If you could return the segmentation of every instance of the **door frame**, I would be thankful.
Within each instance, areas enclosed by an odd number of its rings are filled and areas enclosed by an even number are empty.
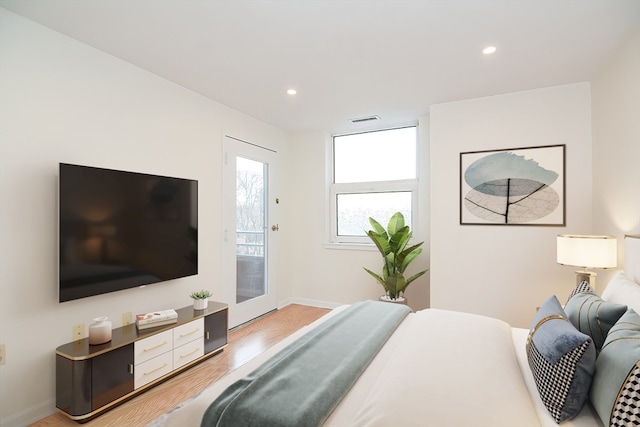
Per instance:
[[[223,147],[222,205],[222,274],[223,294],[229,307],[229,329],[256,318],[277,308],[277,290],[275,269],[276,263],[274,241],[278,233],[270,228],[278,223],[276,215],[276,187],[277,151],[224,134]],[[266,282],[266,294],[239,303],[236,302],[237,269],[236,240],[236,162],[237,156],[267,164],[267,187],[265,196],[266,200],[265,238]]]

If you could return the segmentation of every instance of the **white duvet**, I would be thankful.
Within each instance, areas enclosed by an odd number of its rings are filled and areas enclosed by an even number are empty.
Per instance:
[[[406,318],[326,422],[324,426],[439,426],[496,426],[556,426],[539,399],[527,364],[524,346],[527,331],[513,328],[499,320],[477,315],[433,309],[428,309],[411,314]],[[198,426],[207,407],[226,387],[247,374],[298,337],[345,307],[340,307],[312,324],[302,329],[214,384],[199,395],[151,424],[153,426],[175,427]],[[598,420],[586,406],[578,418],[562,424],[562,426],[601,426]]]

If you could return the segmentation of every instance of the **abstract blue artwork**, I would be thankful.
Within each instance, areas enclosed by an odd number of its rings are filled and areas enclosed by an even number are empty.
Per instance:
[[[565,145],[546,146],[460,153],[460,224],[489,225],[549,225],[562,226],[565,222],[564,202],[565,191],[564,180],[565,158]]]

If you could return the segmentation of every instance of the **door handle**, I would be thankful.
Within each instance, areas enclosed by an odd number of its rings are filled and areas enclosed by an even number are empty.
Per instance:
[[[279,225],[277,224],[275,225],[274,225],[271,227],[272,231],[278,231],[279,229]]]

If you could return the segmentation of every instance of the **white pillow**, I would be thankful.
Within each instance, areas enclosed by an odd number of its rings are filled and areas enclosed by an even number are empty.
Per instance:
[[[628,305],[627,306],[633,309],[636,313],[640,314],[640,285],[635,283],[626,276],[623,271],[619,271],[614,276],[602,293],[602,299],[609,302]]]

